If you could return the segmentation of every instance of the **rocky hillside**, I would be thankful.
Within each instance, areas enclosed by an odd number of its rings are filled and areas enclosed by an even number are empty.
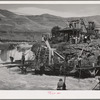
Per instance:
[[[50,29],[54,26],[58,25],[58,26],[62,27],[66,27],[67,21],[67,19],[57,16],[46,14],[42,14],[42,15],[28,16],[27,17],[33,21],[37,22],[38,24],[43,25],[49,28]]]
[[[79,17],[77,18],[65,18],[57,16],[47,14],[37,15],[27,15],[29,16],[19,15],[9,11],[0,9],[0,37],[8,38],[12,39],[10,38],[15,38],[16,40],[16,38],[31,39],[31,38],[33,39],[35,33],[35,39],[39,37],[41,34],[42,33],[47,33],[49,32],[50,34],[50,30],[55,26],[59,26],[63,28],[67,26],[67,21],[73,19],[79,19]],[[100,17],[99,15],[97,16],[93,16],[85,17],[83,18],[85,22],[86,23],[91,20],[95,22],[98,28],[100,25]],[[31,34],[27,34],[28,31]],[[2,31],[6,31],[7,32],[2,32]]]
[[[2,27],[5,27],[6,25],[7,30],[11,30],[24,31],[33,31],[36,32],[34,31],[39,32],[42,30],[42,31],[45,30],[46,32],[46,27],[37,23],[38,22],[33,21],[26,17],[21,15],[18,15],[6,10],[0,10],[0,27],[3,31],[3,29],[6,30]]]

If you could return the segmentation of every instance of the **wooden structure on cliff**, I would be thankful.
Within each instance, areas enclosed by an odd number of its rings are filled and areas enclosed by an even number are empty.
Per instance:
[[[68,42],[70,41],[72,43],[78,43],[82,42],[82,39],[84,39],[85,35],[89,41],[90,40],[91,36],[97,37],[97,36],[99,32],[99,31],[96,27],[94,22],[90,21],[89,21],[87,25],[85,23],[83,19],[78,19],[80,20],[74,20],[68,21],[68,25],[69,24],[66,28],[62,29],[60,29],[59,33],[60,31],[60,36],[63,37],[63,41]]]

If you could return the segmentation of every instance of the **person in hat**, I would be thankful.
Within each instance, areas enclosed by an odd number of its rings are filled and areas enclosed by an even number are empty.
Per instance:
[[[22,56],[22,65],[24,65],[25,61],[25,55],[23,51]]]
[[[63,85],[64,83],[62,79],[59,79],[59,82],[57,84],[57,90],[63,90]]]
[[[10,56],[10,60],[12,64],[13,63],[14,57]]]
[[[23,51],[21,60],[22,66],[22,73],[26,73],[26,68],[24,64],[25,64],[25,55]]]

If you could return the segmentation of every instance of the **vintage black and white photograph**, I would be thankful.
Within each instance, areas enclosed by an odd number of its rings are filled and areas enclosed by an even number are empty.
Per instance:
[[[0,90],[66,90],[100,90],[100,4],[0,4]]]

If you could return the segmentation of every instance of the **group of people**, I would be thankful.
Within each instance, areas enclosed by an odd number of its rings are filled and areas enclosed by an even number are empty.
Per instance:
[[[77,36],[71,36],[70,39],[70,43],[75,44],[83,42],[81,43],[87,43],[88,40],[90,40],[90,37],[86,35],[80,35],[79,37]]]
[[[21,62],[22,67],[21,65],[22,73],[26,73],[26,67],[24,66],[25,62],[25,55],[23,51],[22,55]],[[12,64],[14,61],[14,57],[10,56],[10,60]]]
[[[70,39],[70,43],[75,44],[79,43],[80,38],[76,36],[72,36]]]

